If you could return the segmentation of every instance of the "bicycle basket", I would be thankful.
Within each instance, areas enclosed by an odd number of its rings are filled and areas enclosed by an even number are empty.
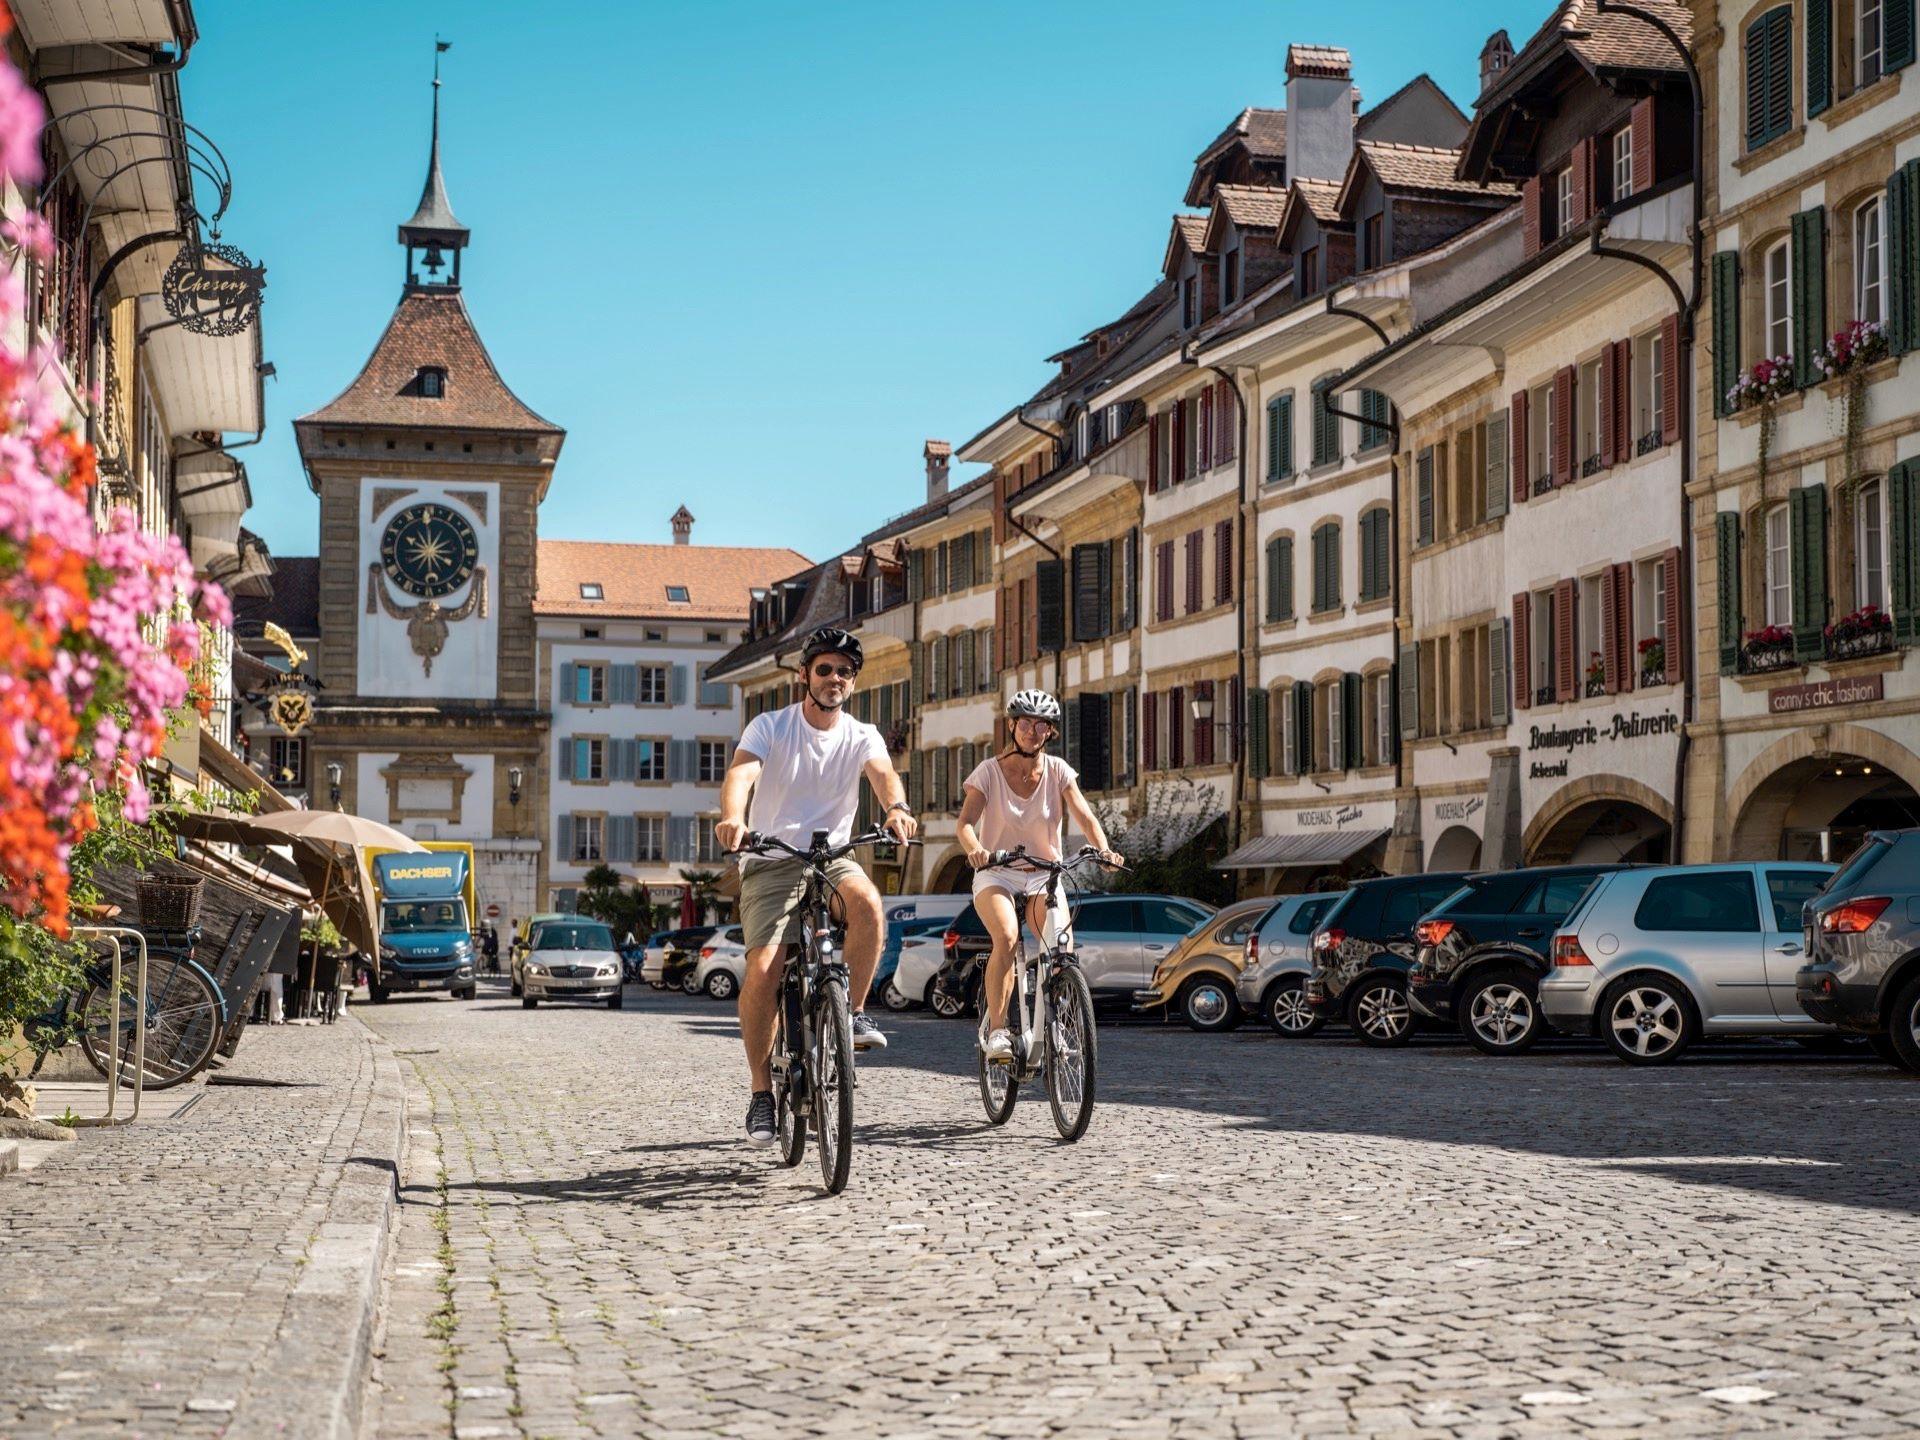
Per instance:
[[[183,930],[192,926],[197,916],[204,882],[200,879],[147,874],[141,874],[136,885],[136,906],[141,926],[146,929]]]

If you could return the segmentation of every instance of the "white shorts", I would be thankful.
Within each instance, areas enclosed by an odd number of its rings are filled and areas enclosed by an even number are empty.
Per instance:
[[[976,898],[989,889],[1001,889],[1015,898],[1017,915],[1021,925],[1026,928],[1030,923],[1029,907],[1023,903],[1024,897],[1045,894],[1049,878],[1048,874],[1017,866],[987,867],[975,872],[972,891]],[[1061,898],[1052,910],[1053,929],[1057,932],[1066,926],[1069,916],[1063,882]]]

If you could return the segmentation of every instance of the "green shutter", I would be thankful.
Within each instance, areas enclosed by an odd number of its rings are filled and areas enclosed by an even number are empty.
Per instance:
[[[1737,251],[1721,251],[1712,256],[1711,284],[1713,313],[1712,322],[1713,351],[1712,362],[1715,415],[1728,415],[1727,395],[1738,379],[1740,370],[1739,257]]]
[[[1791,222],[1792,315],[1791,326],[1795,383],[1804,388],[1817,383],[1822,378],[1814,360],[1825,339],[1825,208],[1818,206],[1794,215]]]
[[[1886,487],[1890,541],[1889,569],[1891,610],[1896,641],[1907,642],[1920,638],[1920,461],[1905,461],[1890,467]]]
[[[1287,478],[1293,473],[1293,394],[1288,392],[1272,398],[1268,407],[1268,480],[1273,483]]]
[[[1508,514],[1510,502],[1510,462],[1508,416],[1503,410],[1486,421],[1485,513],[1489,519]]]
[[[1266,778],[1269,772],[1269,737],[1267,725],[1267,694],[1262,688],[1249,689],[1246,699],[1247,750],[1251,774],[1256,779]]]
[[[1365,715],[1363,678],[1359,673],[1347,672],[1342,677],[1344,692],[1343,714],[1345,733],[1345,749],[1346,769],[1364,768],[1365,763]]]
[[[1421,450],[1416,462],[1416,546],[1432,545],[1435,537],[1435,453],[1432,446]]]
[[[1812,117],[1823,112],[1830,106],[1832,95],[1832,0],[1806,0],[1806,64],[1805,87],[1807,116]]]
[[[1911,64],[1915,57],[1915,23],[1914,0],[1887,0],[1882,9],[1883,43],[1883,70],[1889,73]]]
[[[1920,159],[1907,161],[1888,181],[1885,206],[1888,303],[1887,329],[1892,350],[1898,354],[1920,346]]]
[[[1794,645],[1795,655],[1802,660],[1819,657],[1822,652],[1827,613],[1826,522],[1826,492],[1823,485],[1801,487],[1792,493],[1789,513]]]
[[[1716,515],[1717,561],[1717,628],[1721,674],[1736,674],[1743,629],[1740,583],[1740,527],[1738,514],[1723,510]]]
[[[1304,775],[1312,772],[1314,763],[1312,685],[1309,681],[1301,680],[1293,683],[1291,701],[1293,706],[1296,744],[1296,773]]]

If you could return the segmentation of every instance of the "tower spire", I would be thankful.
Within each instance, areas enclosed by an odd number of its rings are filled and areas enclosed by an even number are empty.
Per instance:
[[[408,287],[458,288],[460,272],[460,255],[470,240],[470,232],[456,217],[449,202],[441,169],[439,143],[440,93],[440,56],[450,48],[450,43],[435,38],[429,167],[418,206],[412,217],[399,227],[399,240],[407,252],[406,275]],[[452,252],[451,274],[441,275],[447,266],[446,252]],[[415,250],[423,251],[416,266]]]

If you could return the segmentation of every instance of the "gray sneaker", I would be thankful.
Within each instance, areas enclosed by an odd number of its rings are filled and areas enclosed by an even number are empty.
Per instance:
[[[888,1041],[877,1025],[865,1012],[861,1011],[851,1015],[851,1032],[854,1049],[858,1051],[872,1049],[883,1049],[887,1047]]]
[[[777,1138],[775,1108],[772,1091],[757,1091],[752,1094],[746,1122],[747,1137],[752,1144],[765,1146],[774,1143]]]

